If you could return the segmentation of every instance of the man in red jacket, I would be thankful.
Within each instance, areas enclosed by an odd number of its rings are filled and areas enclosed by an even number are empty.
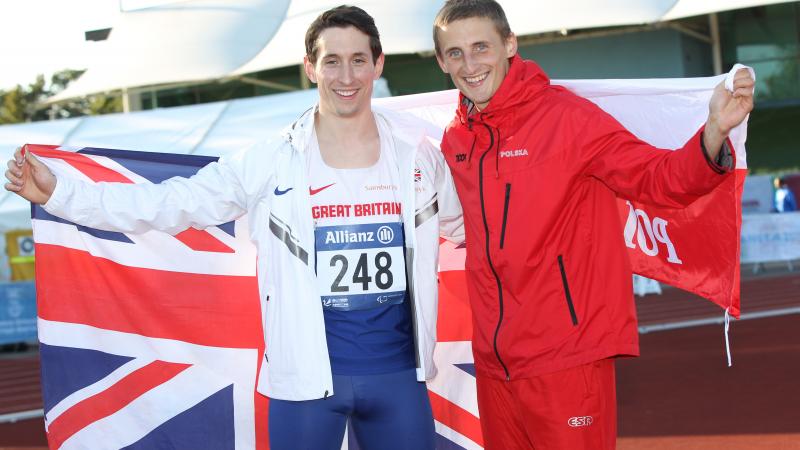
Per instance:
[[[443,71],[450,74],[461,95],[456,117],[447,128],[441,144],[463,206],[466,225],[468,288],[473,314],[473,347],[477,376],[478,402],[486,448],[490,450],[537,449],[614,449],[616,440],[615,357],[639,354],[636,317],[632,296],[631,273],[615,196],[680,209],[707,193],[731,173],[735,162],[727,134],[752,111],[754,81],[747,70],[736,73],[733,93],[718,85],[711,100],[708,121],[682,148],[674,151],[657,149],[639,140],[599,107],[561,87],[551,85],[546,74],[533,62],[521,59],[502,8],[494,0],[448,0],[433,23],[437,59]]]

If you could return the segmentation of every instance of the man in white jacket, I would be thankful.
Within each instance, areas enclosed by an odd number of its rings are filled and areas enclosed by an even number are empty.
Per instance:
[[[310,25],[306,37],[305,73],[318,87],[320,103],[292,124],[280,138],[208,165],[191,178],[174,178],[155,185],[88,184],[56,177],[32,155],[18,151],[8,164],[6,188],[60,217],[89,227],[132,233],[156,229],[175,234],[190,226],[205,229],[249,213],[250,236],[259,251],[258,278],[264,324],[266,350],[257,389],[270,398],[269,429],[271,449],[339,449],[348,419],[362,449],[434,449],[434,426],[424,381],[436,374],[432,359],[436,333],[437,293],[436,275],[439,233],[458,238],[462,233],[461,210],[443,157],[410,118],[371,108],[372,82],[381,75],[384,59],[377,30],[371,17],[359,8],[342,6],[323,13]]]

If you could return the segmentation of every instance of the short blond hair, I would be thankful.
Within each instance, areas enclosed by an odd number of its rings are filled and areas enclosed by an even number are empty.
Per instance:
[[[495,0],[448,0],[439,11],[434,21],[433,30],[433,37],[436,53],[441,56],[441,50],[438,38],[438,29],[443,28],[453,22],[460,20],[471,18],[489,18],[494,24],[496,29],[503,40],[508,39],[511,34],[511,30],[505,14],[501,6]]]

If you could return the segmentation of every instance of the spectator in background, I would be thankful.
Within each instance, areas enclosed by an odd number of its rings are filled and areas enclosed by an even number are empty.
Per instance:
[[[774,180],[774,185],[776,189],[774,200],[775,211],[780,213],[797,211],[797,202],[793,193],[789,188],[784,178],[776,177]]]

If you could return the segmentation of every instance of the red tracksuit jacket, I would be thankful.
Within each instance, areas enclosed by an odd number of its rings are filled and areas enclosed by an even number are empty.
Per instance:
[[[467,250],[466,269],[474,325],[473,350],[478,374],[501,379],[527,378],[618,355],[638,355],[638,330],[632,292],[631,272],[615,196],[661,206],[681,208],[713,189],[726,176],[721,168],[709,162],[701,146],[702,129],[677,151],[657,149],[636,138],[608,114],[589,101],[550,83],[548,77],[535,63],[514,56],[505,79],[485,110],[469,113],[471,103],[462,96],[457,115],[446,130],[441,146],[453,175],[465,216]]]

